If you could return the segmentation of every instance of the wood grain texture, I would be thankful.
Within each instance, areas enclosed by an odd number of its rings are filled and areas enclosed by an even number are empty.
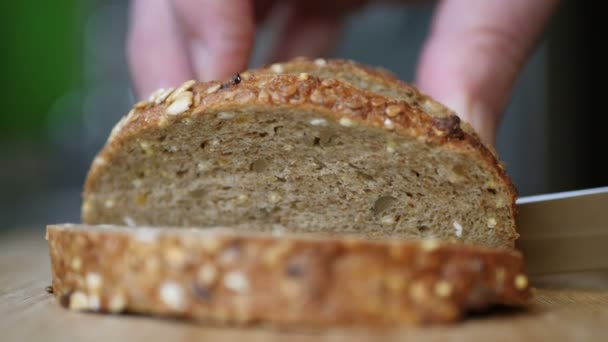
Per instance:
[[[536,290],[535,302],[531,310],[524,312],[503,312],[499,310],[485,315],[478,315],[456,325],[421,328],[369,330],[359,328],[297,331],[280,331],[266,327],[237,328],[203,325],[185,322],[133,316],[114,316],[71,312],[61,308],[45,290],[51,279],[47,244],[44,238],[42,226],[39,230],[0,235],[0,321],[1,341],[32,341],[36,340],[55,341],[80,340],[100,341],[125,340],[198,340],[225,341],[239,340],[256,341],[358,341],[423,339],[427,341],[461,340],[466,341],[527,341],[548,340],[571,341],[603,341],[608,333],[608,277],[593,277],[593,287],[607,290],[541,289]],[[543,279],[543,286],[552,285],[549,280]],[[572,285],[572,280],[560,282]]]

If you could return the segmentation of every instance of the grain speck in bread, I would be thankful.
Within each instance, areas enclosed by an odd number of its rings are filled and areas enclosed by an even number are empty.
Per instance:
[[[82,215],[84,223],[175,226],[231,225],[245,223],[280,224],[291,232],[354,233],[373,238],[433,238],[458,241],[494,247],[512,247],[517,234],[515,230],[514,190],[502,167],[492,152],[464,128],[456,116],[443,110],[433,111],[402,98],[392,97],[338,79],[317,77],[314,69],[290,73],[287,63],[280,75],[251,72],[242,75],[239,82],[188,84],[184,103],[174,104],[183,97],[160,92],[146,106],[140,105],[119,123],[98,158],[105,162],[92,164],[84,189]],[[313,63],[316,68],[331,68],[334,62]]]
[[[52,267],[54,294],[63,305],[72,309],[110,313],[131,312],[221,322],[255,323],[262,322],[280,325],[306,325],[359,324],[370,325],[397,324],[402,325],[450,322],[459,319],[468,311],[482,309],[495,304],[519,306],[525,304],[530,294],[519,252],[440,242],[436,240],[408,241],[372,241],[346,236],[338,239],[302,234],[273,235],[259,232],[269,230],[256,225],[231,228],[161,228],[73,225],[49,225],[47,231]],[[81,259],[81,266],[76,269],[70,266],[70,260]]]

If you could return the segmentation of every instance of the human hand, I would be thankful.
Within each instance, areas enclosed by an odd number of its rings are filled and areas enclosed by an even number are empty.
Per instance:
[[[442,0],[437,7],[431,30],[422,52],[417,70],[416,81],[421,90],[451,108],[465,121],[470,123],[487,143],[494,144],[499,120],[508,100],[513,84],[535,46],[551,14],[557,5],[559,0]]]
[[[367,1],[334,1],[308,0],[283,2],[270,0],[133,0],[128,43],[128,55],[137,94],[146,94],[157,88],[176,85],[187,79],[195,78],[203,80],[222,79],[246,68],[254,42],[256,22],[264,20],[275,4],[281,6],[283,22],[277,36],[272,60],[283,60],[302,55],[314,57],[325,54],[339,31],[340,20],[348,11],[361,5]],[[463,120],[472,123],[485,142],[494,143],[498,122],[516,78],[534,47],[551,13],[557,4],[558,0],[441,0],[438,5],[430,34],[421,55],[416,77],[418,86],[424,91],[457,112]]]
[[[144,95],[158,88],[178,85],[185,80],[193,78],[202,80],[223,79],[246,68],[254,42],[256,23],[266,19],[272,11],[275,26],[278,32],[273,32],[275,39],[271,60],[285,60],[298,56],[316,56],[324,54],[330,49],[340,27],[340,18],[353,9],[366,2],[365,0],[298,0],[292,1],[254,0],[133,0],[128,37],[128,57],[136,90],[139,95]]]

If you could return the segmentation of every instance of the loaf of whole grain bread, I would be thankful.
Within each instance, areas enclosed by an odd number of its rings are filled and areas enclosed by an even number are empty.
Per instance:
[[[515,190],[497,157],[456,114],[384,71],[345,61],[300,59],[245,72],[226,82],[187,82],[176,89],[159,90],[140,103],[114,127],[106,145],[93,161],[84,189],[82,211],[83,225],[56,225],[47,227],[55,295],[62,304],[73,309],[115,313],[130,312],[225,322],[320,325],[335,324],[415,324],[454,321],[467,312],[498,304],[523,306],[530,295],[521,255],[512,249],[515,237]]]
[[[238,229],[216,228],[198,229],[70,225],[56,225],[46,228],[51,255],[54,293],[61,304],[75,310],[116,313],[126,312],[178,317],[226,323],[249,323],[262,322],[283,325],[339,325],[359,324],[372,325],[397,324],[404,325],[437,323],[454,321],[470,310],[481,310],[493,304],[523,305],[530,295],[520,253],[439,242],[435,240],[405,241],[374,241],[344,236],[338,239],[308,235],[255,233],[267,229],[255,225],[243,226]]]
[[[517,234],[515,230],[515,191],[499,161],[460,121],[454,113],[385,73],[346,62],[307,62],[301,60],[243,74],[229,82],[185,83],[177,89],[157,92],[147,101],[140,102],[115,128],[107,144],[94,161],[86,182],[83,198],[82,215],[84,224],[101,224],[189,226],[230,225],[250,222],[284,225],[290,232],[355,233],[372,238],[436,238],[448,241],[459,241],[493,247],[512,247]]]

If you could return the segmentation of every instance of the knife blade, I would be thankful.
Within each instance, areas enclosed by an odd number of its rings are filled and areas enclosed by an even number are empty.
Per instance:
[[[608,187],[523,197],[516,201],[518,209],[517,225],[520,236],[516,243],[517,248],[523,252],[529,274],[535,275],[568,272],[604,270],[608,270]]]

